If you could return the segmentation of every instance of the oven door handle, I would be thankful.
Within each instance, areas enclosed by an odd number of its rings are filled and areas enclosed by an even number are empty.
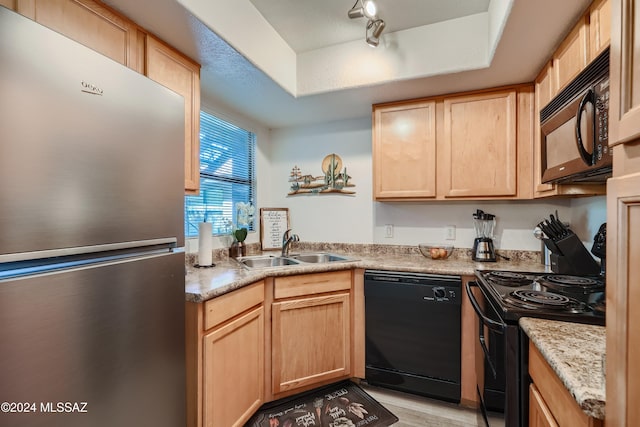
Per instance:
[[[497,370],[491,358],[484,333],[484,327],[485,325],[496,333],[503,334],[506,329],[506,324],[503,322],[497,322],[487,317],[482,311],[471,289],[472,286],[479,287],[476,282],[467,282],[465,285],[466,291],[470,301],[474,309],[479,318],[479,330],[478,334],[481,347],[485,356],[485,360],[491,370],[492,375],[494,379],[497,378]]]
[[[484,314],[471,290],[471,287],[479,287],[476,282],[467,282],[465,286],[468,297],[474,310],[479,317],[482,323],[483,323],[490,329],[498,333],[502,334],[506,327],[506,324],[503,322],[498,322],[494,320],[489,318]]]

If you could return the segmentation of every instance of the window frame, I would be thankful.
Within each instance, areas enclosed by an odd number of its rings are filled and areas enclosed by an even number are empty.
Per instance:
[[[185,194],[184,211],[184,230],[186,238],[198,237],[198,224],[204,220],[213,224],[211,233],[215,236],[223,236],[232,232],[233,224],[237,224],[237,217],[236,202],[244,202],[256,206],[256,156],[257,136],[254,131],[239,125],[225,117],[202,108],[200,112],[200,170],[199,174],[200,190],[197,195]],[[208,194],[212,183],[221,186],[218,190],[224,195],[214,196],[207,202]],[[230,171],[227,163],[232,163],[235,158],[240,159],[238,169],[241,173],[236,174],[233,165]],[[247,228],[251,232],[256,231],[256,221],[255,216]],[[213,135],[230,137],[217,142],[209,140]],[[216,168],[215,164],[218,159],[217,154],[227,159]],[[240,142],[232,140],[231,136],[238,137],[238,133],[243,134],[244,139]],[[246,191],[246,197],[237,198],[233,195]],[[218,122],[221,126],[216,128],[208,126],[212,122]],[[219,202],[217,206],[211,207],[210,202]],[[210,173],[206,170],[213,165]]]

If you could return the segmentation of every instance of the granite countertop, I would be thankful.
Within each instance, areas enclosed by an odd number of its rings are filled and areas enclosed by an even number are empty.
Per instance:
[[[355,268],[456,275],[473,275],[476,269],[524,271],[546,271],[545,266],[529,258],[512,257],[513,261],[483,262],[474,262],[464,253],[453,256],[445,260],[431,260],[418,253],[391,253],[383,247],[378,247],[374,250],[360,252],[331,250],[314,250],[318,252],[329,252],[347,256],[351,261],[319,264],[302,264],[249,270],[232,259],[216,260],[214,268],[196,268],[188,264],[185,287],[187,302],[203,302],[268,277],[342,270]],[[275,252],[265,252],[269,255],[279,255]],[[295,252],[313,252],[309,249]]]
[[[603,358],[605,354],[605,327],[532,318],[521,318],[519,322],[521,326],[582,409],[587,415],[599,419],[605,419],[605,381],[603,365]]]

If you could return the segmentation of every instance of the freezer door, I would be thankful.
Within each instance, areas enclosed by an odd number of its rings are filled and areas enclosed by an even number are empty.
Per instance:
[[[175,93],[109,59],[26,18],[0,7],[0,157],[0,255],[7,254],[174,237],[178,237],[178,246],[183,246],[184,164],[184,99]]]
[[[0,401],[15,404],[0,413],[0,425],[4,427],[87,427],[139,426],[172,427],[186,425],[185,404],[184,253],[168,253],[18,279],[0,281]]]

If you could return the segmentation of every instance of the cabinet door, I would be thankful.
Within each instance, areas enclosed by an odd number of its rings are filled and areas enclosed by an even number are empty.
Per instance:
[[[640,6],[633,0],[612,1],[611,56],[610,80],[611,86],[611,95],[609,117],[609,145],[613,145],[631,140],[640,136],[640,58],[637,54],[640,50],[640,40],[638,36],[640,29]]]
[[[264,307],[259,307],[235,320],[209,333],[204,336],[203,373],[203,427],[229,426],[242,426],[264,402]]]
[[[272,367],[273,393],[275,394],[336,378],[348,376],[350,372],[350,305],[348,293],[343,293],[277,302],[272,305]]]
[[[138,40],[137,27],[131,22],[116,13],[101,3],[90,0],[15,0],[17,11],[25,16],[78,42],[120,63],[138,71]]]
[[[199,140],[200,94],[199,65],[156,39],[148,35],[146,43],[146,76],[183,96],[185,101],[185,137],[184,141],[185,151],[184,163],[185,167],[185,189],[190,193],[197,193],[199,189]]]
[[[594,59],[610,44],[611,24],[611,0],[595,0],[590,7],[589,36],[589,40],[590,54],[589,59],[590,61]]]
[[[438,142],[438,148],[442,155],[442,159],[439,163],[439,177],[443,182],[443,196],[448,197],[470,197],[515,196],[517,191],[517,115],[516,90],[501,91],[444,99],[443,140]]]
[[[540,73],[535,83],[535,121],[534,144],[534,197],[543,197],[549,195],[556,195],[554,184],[544,184],[541,182],[542,178],[541,140],[540,121],[540,111],[552,100],[556,93],[555,86],[555,80],[553,77],[553,63],[549,62]]]
[[[12,10],[15,10],[16,8],[16,0],[0,0],[0,5]]]
[[[553,67],[555,86],[558,91],[562,90],[565,86],[585,68],[588,62],[589,48],[589,37],[587,16],[585,14],[553,55]]]
[[[536,122],[539,123],[539,112],[555,97],[556,93],[555,81],[553,78],[553,64],[551,60],[544,67],[539,74],[535,82],[536,108]]]
[[[558,425],[535,385],[531,383],[529,393],[529,427],[558,427]]]
[[[436,101],[428,101],[401,105],[378,107],[374,108],[373,123],[373,157],[374,195],[375,199],[422,198],[432,198],[436,196]]]
[[[626,426],[637,425],[640,420],[640,359],[640,311],[638,307],[640,300],[640,224],[640,169],[636,169],[636,173],[608,180],[607,191],[607,324],[606,388],[607,392],[606,425],[611,426]],[[640,145],[636,144],[635,158],[640,160]],[[622,145],[614,149],[623,149]]]

